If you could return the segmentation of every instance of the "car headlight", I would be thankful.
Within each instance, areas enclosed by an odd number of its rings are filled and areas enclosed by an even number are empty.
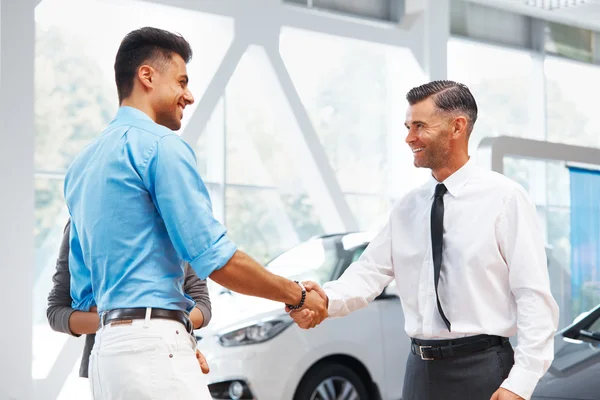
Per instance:
[[[219,335],[218,339],[220,344],[225,347],[237,346],[261,343],[273,338],[283,331],[293,323],[293,319],[274,318],[276,319],[270,319],[262,320],[254,324],[239,328]]]

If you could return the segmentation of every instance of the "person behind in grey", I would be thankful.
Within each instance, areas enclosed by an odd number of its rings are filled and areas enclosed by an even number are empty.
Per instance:
[[[69,220],[65,226],[57,260],[56,271],[53,277],[53,286],[48,297],[47,317],[50,327],[55,331],[68,334],[75,337],[85,334],[85,342],[79,372],[79,377],[88,378],[88,367],[90,354],[94,344],[95,333],[99,325],[99,317],[94,307],[90,312],[78,311],[72,308],[72,301],[70,293],[69,251],[70,247],[69,242],[71,221]],[[190,266],[186,264],[184,287],[184,292],[195,301],[196,305],[189,315],[195,329],[206,327],[212,318],[212,310],[206,280],[201,280]],[[203,355],[197,350],[197,357],[203,372],[208,374],[209,368]]]

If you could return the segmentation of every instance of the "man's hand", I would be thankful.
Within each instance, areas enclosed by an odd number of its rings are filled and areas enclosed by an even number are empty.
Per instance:
[[[202,312],[199,308],[195,307],[194,307],[192,311],[190,313],[190,317],[189,317],[193,325],[194,329],[198,329],[203,325],[204,321],[204,316]]]
[[[196,357],[198,361],[202,372],[205,374],[209,373],[210,370],[207,362],[203,354],[197,349],[196,352]]]
[[[301,329],[308,329],[313,328],[322,322],[328,315],[327,309],[328,305],[328,298],[324,291],[317,283],[310,281],[303,282],[303,283],[307,291],[307,296],[305,301],[305,305],[302,309],[292,311],[290,315]],[[285,311],[290,312],[290,310],[287,306]],[[313,304],[317,304],[314,307]]]
[[[516,394],[508,390],[503,388],[499,388],[492,396],[489,400],[524,400],[523,398]]]
[[[88,312],[82,311],[75,311],[70,315],[68,320],[69,328],[72,334],[80,335],[83,334],[94,334],[98,330],[100,323],[100,318],[97,312],[97,306],[91,306]]]

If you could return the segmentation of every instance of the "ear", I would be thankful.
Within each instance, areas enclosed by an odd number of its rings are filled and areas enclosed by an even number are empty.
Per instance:
[[[462,136],[466,137],[467,135],[467,130],[468,122],[466,117],[462,115],[455,118],[452,123],[452,135],[453,139],[457,139]]]
[[[148,89],[152,88],[154,86],[155,72],[154,68],[148,65],[143,65],[138,68],[137,75],[138,79],[143,86]]]

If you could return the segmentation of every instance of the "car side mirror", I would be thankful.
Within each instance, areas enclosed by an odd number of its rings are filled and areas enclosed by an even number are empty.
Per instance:
[[[586,313],[580,314],[571,325],[565,328],[559,332],[562,336],[573,339],[577,339],[580,337],[586,337],[589,339],[597,339],[596,337],[592,337],[589,335],[587,335],[588,328],[596,321],[600,318],[600,304],[593,309]]]
[[[596,341],[600,341],[600,333],[594,332],[593,332],[583,329],[582,328],[579,332],[579,336],[582,337],[589,339],[595,340]]]

